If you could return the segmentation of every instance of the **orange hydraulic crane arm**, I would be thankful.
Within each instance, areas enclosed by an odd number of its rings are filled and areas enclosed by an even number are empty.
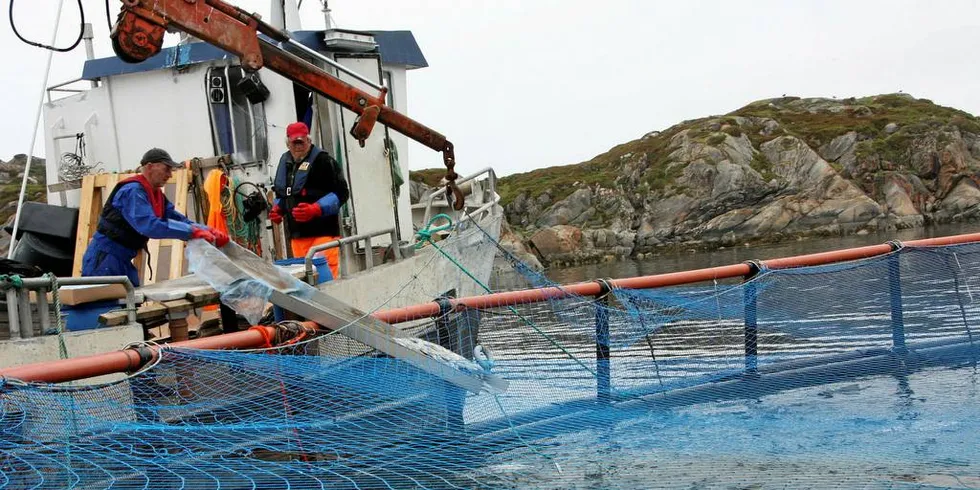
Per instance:
[[[458,210],[463,208],[463,197],[456,185],[454,146],[441,134],[385,105],[386,89],[382,88],[379,94],[372,95],[343,81],[304,59],[287,51],[275,43],[297,43],[286,33],[264,22],[256,15],[219,0],[122,0],[122,9],[111,34],[114,52],[126,62],[140,62],[158,53],[162,46],[164,33],[168,30],[182,31],[238,56],[245,70],[254,72],[263,66],[332,100],[359,115],[350,133],[363,145],[377,121],[442,154],[446,168],[447,196],[452,196],[453,207]],[[260,33],[272,40],[261,38]]]

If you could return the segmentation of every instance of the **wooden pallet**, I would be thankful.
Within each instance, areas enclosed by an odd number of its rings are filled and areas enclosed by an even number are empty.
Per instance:
[[[77,277],[81,276],[82,260],[88,244],[95,232],[105,201],[117,183],[136,174],[130,173],[120,174],[106,173],[85,176],[82,181],[81,196],[73,269],[73,276]],[[147,245],[152,263],[147,263],[145,253],[141,251],[134,261],[140,274],[140,280],[143,285],[166,279],[181,277],[184,271],[184,242],[180,240],[161,240],[151,239]],[[165,189],[177,211],[186,215],[188,211],[189,186],[191,175],[188,169],[175,170]],[[152,278],[149,273],[151,265],[153,270]]]

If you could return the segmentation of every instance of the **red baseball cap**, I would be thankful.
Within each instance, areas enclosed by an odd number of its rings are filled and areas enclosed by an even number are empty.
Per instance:
[[[288,139],[292,140],[304,137],[309,135],[309,128],[305,123],[301,122],[295,122],[287,126],[286,133]]]

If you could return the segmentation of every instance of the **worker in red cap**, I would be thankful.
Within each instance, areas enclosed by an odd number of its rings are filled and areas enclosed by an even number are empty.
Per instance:
[[[345,204],[349,196],[348,186],[337,161],[327,153],[311,143],[308,126],[302,122],[289,124],[286,130],[288,150],[281,156],[274,181],[276,201],[269,214],[270,220],[277,223],[286,220],[293,257],[304,257],[311,247],[340,239],[341,235],[338,214],[341,206]],[[339,248],[332,248],[324,252],[334,279],[339,276]]]

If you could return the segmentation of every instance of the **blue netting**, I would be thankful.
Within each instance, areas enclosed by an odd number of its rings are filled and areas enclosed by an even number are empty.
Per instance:
[[[414,335],[473,358],[475,349],[492,353],[492,371],[511,382],[501,395],[469,393],[336,333],[298,345],[258,352],[228,352],[167,349],[153,368],[115,383],[88,387],[25,385],[8,379],[0,396],[0,488],[765,488],[808,487],[877,488],[980,487],[980,397],[976,324],[980,318],[980,245],[904,250],[886,256],[829,266],[763,272],[745,283],[731,281],[645,291],[617,290],[602,298],[571,297],[549,302],[454,313],[404,327]],[[526,269],[507,277],[510,284],[550,285],[545,278]]]

